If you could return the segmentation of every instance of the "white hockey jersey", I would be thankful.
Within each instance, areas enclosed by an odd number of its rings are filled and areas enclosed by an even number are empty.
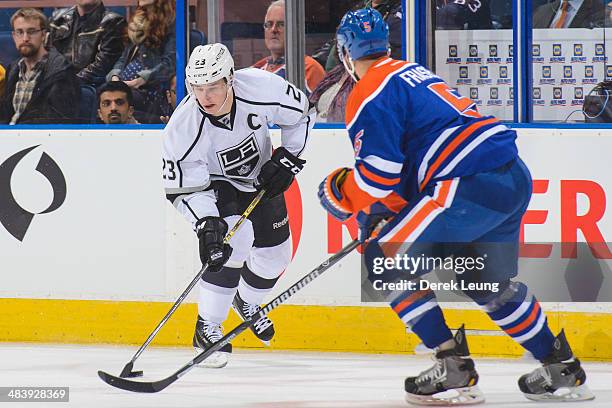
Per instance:
[[[297,156],[302,155],[316,118],[316,114],[304,93],[285,80],[278,76],[259,69],[247,68],[235,72],[233,85],[234,97],[232,110],[225,121],[219,121],[204,112],[194,95],[188,95],[178,106],[164,130],[163,153],[163,178],[167,197],[192,224],[203,217],[218,215],[213,191],[205,191],[213,180],[227,180],[240,191],[254,191],[253,183],[264,163],[270,159],[272,150],[268,124],[278,125],[281,130],[281,143],[288,151]]]

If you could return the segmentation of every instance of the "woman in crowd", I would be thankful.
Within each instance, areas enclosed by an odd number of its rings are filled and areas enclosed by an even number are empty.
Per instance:
[[[165,96],[165,91],[168,87],[170,79],[175,73],[175,5],[173,0],[139,0],[137,9],[131,18],[128,27],[128,37],[129,41],[122,55],[107,76],[107,80],[124,81],[134,92],[136,115],[140,123],[160,123],[160,117],[168,110],[164,108],[167,103]]]

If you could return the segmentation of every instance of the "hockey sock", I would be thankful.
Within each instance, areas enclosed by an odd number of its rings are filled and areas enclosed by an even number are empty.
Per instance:
[[[438,305],[433,291],[429,290],[421,291],[405,291],[390,303],[390,305],[400,318],[423,342],[427,347],[432,349],[446,341],[453,338],[453,336],[445,321],[442,311]]]
[[[208,273],[203,276],[199,283],[199,292],[198,309],[199,315],[203,318],[217,323],[221,323],[226,319],[234,297],[240,276],[241,268],[232,268],[224,267],[217,273]]]
[[[238,289],[240,296],[245,302],[253,304],[260,304],[265,296],[271,291],[278,279],[278,277],[269,279],[259,276],[252,271],[245,265],[242,269]]]
[[[272,289],[285,269],[289,264],[291,260],[291,246],[290,237],[277,245],[268,247],[252,247],[250,256],[247,260],[246,265],[242,268],[238,291],[241,297],[245,302],[253,304],[260,304],[265,297]]]
[[[499,291],[499,295],[485,303],[481,303],[476,300],[487,313],[493,321],[517,342],[533,354],[536,359],[542,360],[552,352],[554,337],[548,325],[546,317],[537,300],[528,290],[527,286],[520,282],[509,282]]]

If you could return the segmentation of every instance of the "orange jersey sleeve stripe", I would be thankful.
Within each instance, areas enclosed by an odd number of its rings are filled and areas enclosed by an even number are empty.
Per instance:
[[[460,133],[454,139],[440,154],[433,164],[429,168],[420,186],[421,192],[429,182],[434,174],[448,156],[465,140],[478,129],[482,127],[499,121],[495,118],[491,118],[483,121],[479,121],[469,126]]]
[[[360,173],[368,179],[377,183],[387,186],[394,186],[400,182],[400,178],[396,178],[388,179],[374,173],[367,169],[362,163],[357,166]]]

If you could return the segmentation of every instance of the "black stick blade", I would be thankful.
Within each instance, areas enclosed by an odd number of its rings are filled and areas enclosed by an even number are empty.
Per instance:
[[[135,362],[131,361],[130,362],[126,364],[119,376],[122,378],[126,378],[141,377],[143,376],[143,371],[133,371],[134,363]]]
[[[167,387],[172,381],[169,382],[164,380],[155,382],[138,382],[114,376],[103,371],[98,371],[98,376],[106,383],[111,386],[128,391],[142,393],[155,393],[160,391]]]

